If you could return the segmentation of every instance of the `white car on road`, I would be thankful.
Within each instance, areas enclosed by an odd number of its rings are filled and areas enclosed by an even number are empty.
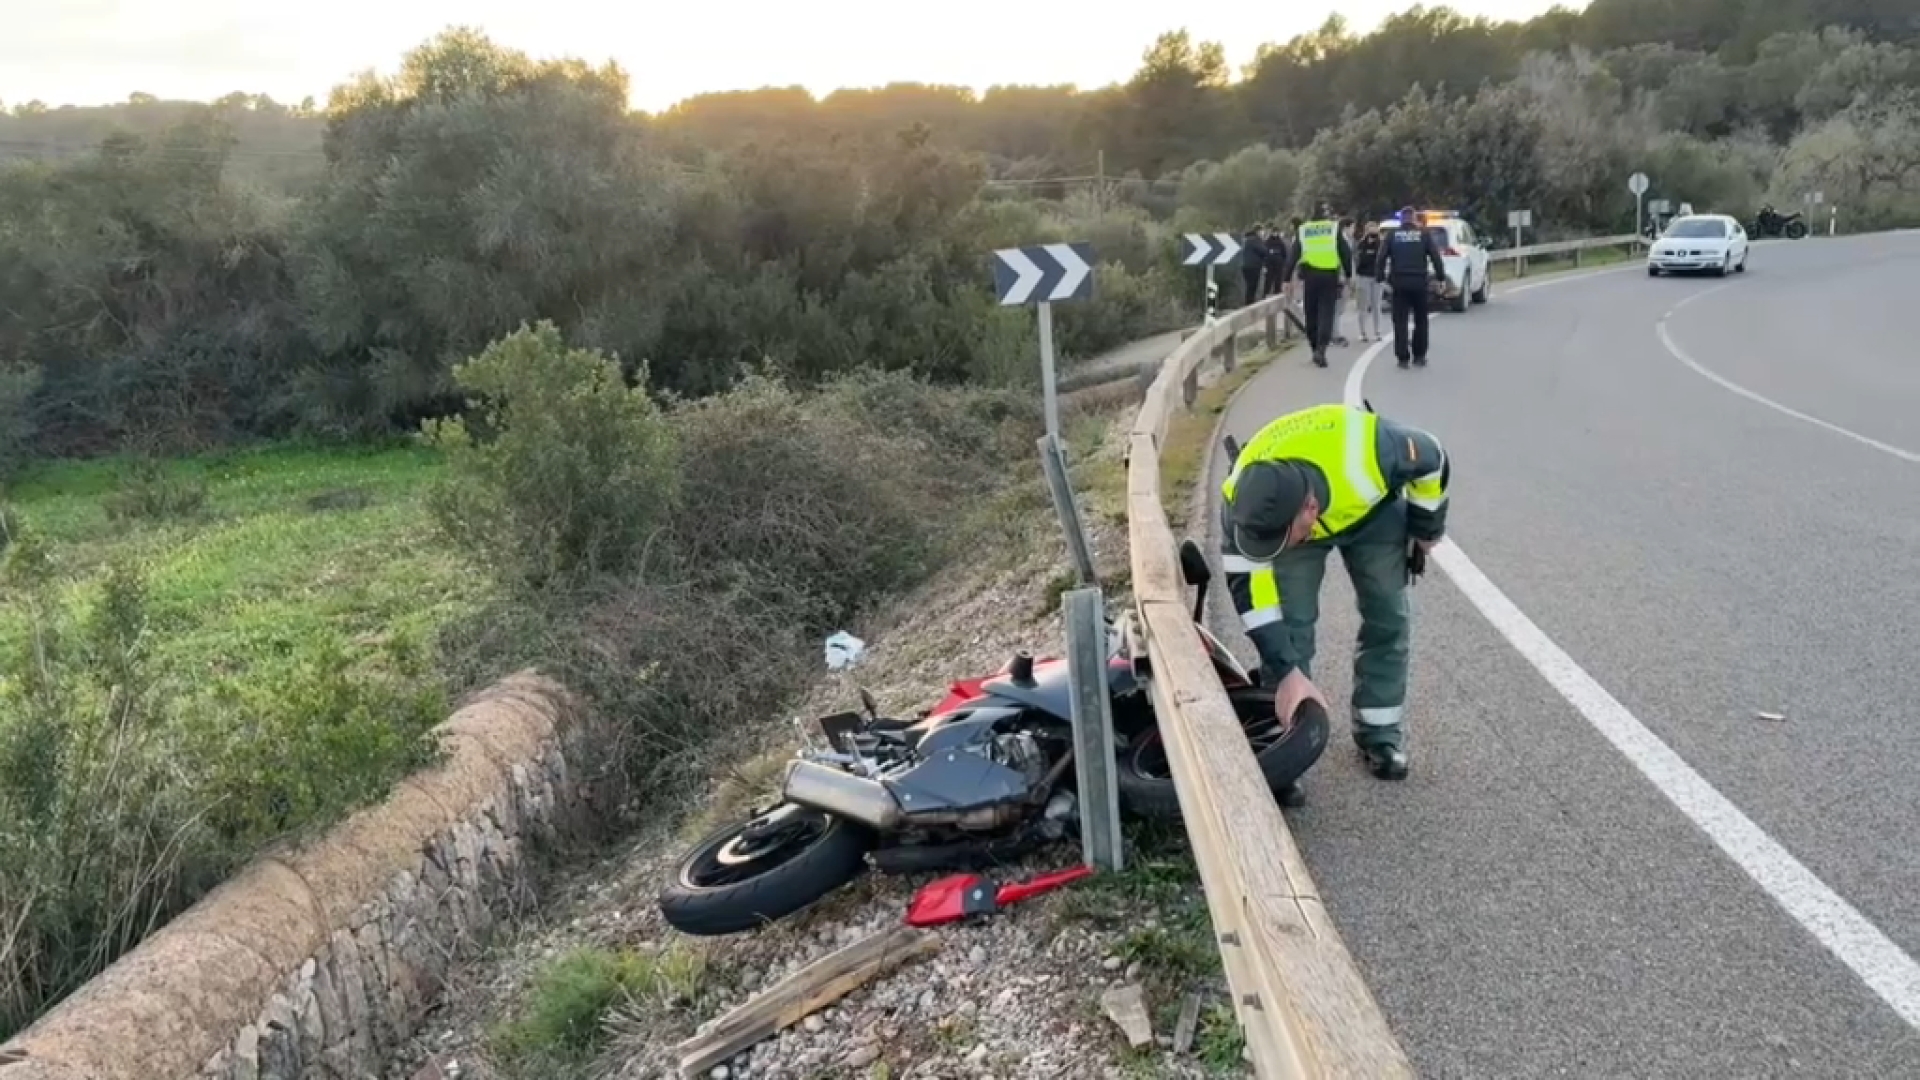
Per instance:
[[[1682,272],[1711,272],[1724,276],[1730,272],[1745,272],[1748,256],[1748,238],[1743,226],[1735,217],[1722,214],[1692,214],[1674,217],[1649,248],[1647,266],[1649,276]]]
[[[1490,269],[1488,251],[1470,225],[1452,210],[1417,211],[1419,222],[1436,240],[1441,252],[1446,278],[1443,296],[1454,312],[1467,312],[1470,303],[1485,303],[1489,296]],[[1399,227],[1398,217],[1381,223],[1382,232],[1390,232]]]

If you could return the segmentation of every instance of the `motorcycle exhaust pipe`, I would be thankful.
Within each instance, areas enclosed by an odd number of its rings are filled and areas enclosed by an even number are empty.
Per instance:
[[[889,789],[880,782],[851,774],[840,769],[803,759],[789,763],[783,786],[783,797],[787,801],[860,823],[880,832],[895,832],[905,820],[905,812]]]

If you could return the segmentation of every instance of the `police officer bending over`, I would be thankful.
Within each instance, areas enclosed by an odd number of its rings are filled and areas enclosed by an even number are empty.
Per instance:
[[[1376,777],[1399,780],[1408,770],[1402,725],[1410,644],[1409,578],[1429,548],[1445,535],[1450,468],[1445,451],[1433,435],[1342,404],[1326,404],[1284,415],[1270,422],[1244,446],[1222,489],[1222,564],[1233,603],[1258,652],[1265,684],[1276,685],[1276,715],[1290,721],[1301,700],[1325,701],[1311,680],[1319,597],[1328,551],[1338,547],[1355,592],[1361,621],[1351,701],[1353,737]]]
[[[1408,368],[1410,359],[1415,366],[1425,366],[1428,346],[1429,296],[1427,271],[1430,266],[1434,275],[1445,281],[1446,273],[1438,242],[1422,226],[1411,206],[1400,210],[1397,227],[1380,246],[1378,265],[1374,269],[1375,279],[1389,287],[1394,351],[1399,368]],[[1408,312],[1413,314],[1414,324],[1410,349],[1407,330]]]

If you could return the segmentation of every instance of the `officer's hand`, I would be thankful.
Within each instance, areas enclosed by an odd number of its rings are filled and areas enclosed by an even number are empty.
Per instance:
[[[1427,540],[1417,539],[1414,542],[1423,553],[1430,552],[1437,544],[1440,540],[1436,539]]]
[[[1294,715],[1302,701],[1311,700],[1318,702],[1324,710],[1327,706],[1321,691],[1297,668],[1282,679],[1275,692],[1275,714],[1282,729],[1291,731]]]

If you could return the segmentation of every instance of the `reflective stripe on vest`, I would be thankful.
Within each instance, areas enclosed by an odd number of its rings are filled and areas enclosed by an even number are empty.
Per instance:
[[[1331,496],[1312,532],[1314,540],[1334,536],[1362,519],[1387,497],[1387,483],[1379,462],[1376,439],[1379,419],[1373,413],[1342,404],[1323,404],[1285,415],[1272,421],[1247,443],[1222,487],[1223,497],[1231,503],[1241,470],[1253,462],[1283,459],[1304,461],[1318,467],[1328,481]]]
[[[1337,222],[1328,220],[1305,222],[1300,228],[1301,261],[1311,268],[1323,270],[1338,270],[1340,265],[1338,246]]]

